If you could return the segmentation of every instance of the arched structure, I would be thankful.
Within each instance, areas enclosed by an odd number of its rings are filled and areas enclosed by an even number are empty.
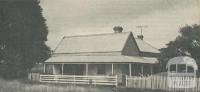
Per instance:
[[[196,87],[196,72],[198,69],[198,67],[195,60],[192,58],[188,56],[177,56],[179,57],[175,57],[169,60],[167,65],[168,73],[168,84],[169,88],[191,88]]]

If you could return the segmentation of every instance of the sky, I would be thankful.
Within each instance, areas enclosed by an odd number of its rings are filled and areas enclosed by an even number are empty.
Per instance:
[[[113,33],[113,26],[122,26],[124,30],[122,31],[125,32],[132,31],[135,37],[140,34],[140,29],[135,26],[147,25],[147,27],[143,29],[144,40],[153,46],[159,49],[165,47],[168,42],[174,40],[179,34],[179,29],[187,24],[189,25],[196,24],[200,24],[200,0],[40,0],[40,4],[43,10],[43,16],[45,17],[49,32],[48,37],[48,41],[45,43],[53,50],[62,38],[64,36],[85,35],[90,34]]]

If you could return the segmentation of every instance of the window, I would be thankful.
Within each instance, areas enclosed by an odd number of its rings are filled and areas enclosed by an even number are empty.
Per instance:
[[[53,74],[53,65],[51,64],[45,64],[45,73],[48,74]]]
[[[186,73],[186,64],[178,64],[178,72],[181,73]]]
[[[194,72],[194,68],[191,66],[187,66],[187,72],[189,73],[193,73]]]
[[[65,64],[64,67],[64,72],[63,70],[64,75],[83,75],[83,74],[85,70],[85,65],[81,64]]]
[[[176,66],[177,65],[174,64],[170,65],[170,72],[176,72]]]
[[[105,64],[99,64],[101,65],[97,65],[97,74],[106,74],[106,68]]]

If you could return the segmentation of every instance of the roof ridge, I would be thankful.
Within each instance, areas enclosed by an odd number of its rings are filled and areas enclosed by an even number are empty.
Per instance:
[[[123,34],[129,34],[133,32],[129,31],[128,32],[116,33],[108,33],[98,34],[94,34],[80,35],[68,36],[64,36],[63,39],[66,38],[79,37],[83,37],[96,36],[109,35]]]

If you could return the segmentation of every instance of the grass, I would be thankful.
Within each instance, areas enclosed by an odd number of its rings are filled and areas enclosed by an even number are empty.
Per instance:
[[[33,83],[17,80],[6,80],[0,79],[0,92],[164,92],[166,91],[156,90],[146,90],[125,88],[117,88],[117,89],[113,87],[97,86],[79,85],[80,86],[75,85],[59,84],[47,84]]]
[[[112,88],[104,87],[99,87],[83,86],[70,85],[62,84],[45,84],[33,83],[27,82],[16,80],[6,80],[0,79],[0,92],[114,92]]]

